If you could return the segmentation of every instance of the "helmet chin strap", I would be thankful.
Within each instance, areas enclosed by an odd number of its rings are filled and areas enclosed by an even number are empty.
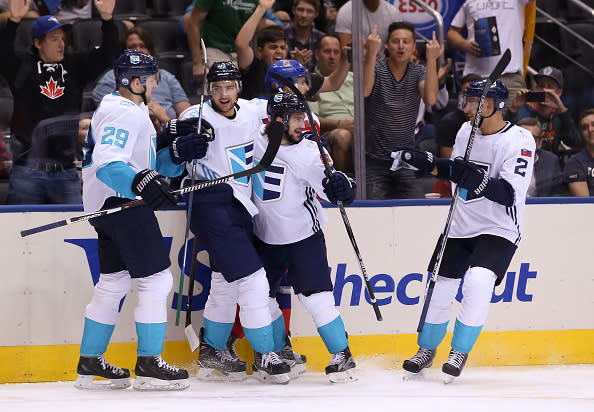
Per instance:
[[[494,106],[493,111],[490,115],[486,116],[481,116],[478,126],[480,128],[482,126],[484,118],[485,119],[487,119],[493,116],[496,112],[497,111],[495,107]]]
[[[141,96],[145,105],[148,105],[146,97],[146,87],[144,87],[144,90],[140,93],[135,92],[130,88],[132,87],[128,87],[128,90],[133,94],[139,96]]]

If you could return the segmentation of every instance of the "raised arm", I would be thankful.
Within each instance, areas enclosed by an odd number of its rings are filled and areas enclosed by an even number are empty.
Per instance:
[[[250,45],[250,43],[255,34],[258,24],[266,13],[266,11],[272,7],[275,1],[276,0],[259,0],[259,3],[255,10],[242,27],[235,40],[235,47],[237,54],[237,59],[239,70],[246,70],[252,63],[254,56],[254,52]]]
[[[366,54],[364,60],[364,97],[368,97],[371,93],[375,82],[375,70],[376,58],[381,46],[381,39],[377,33],[377,25],[374,25],[373,31],[368,37],[364,44],[364,48],[366,49]]]
[[[434,105],[437,101],[439,86],[437,67],[437,60],[443,51],[444,50],[443,46],[440,46],[437,40],[435,31],[433,31],[432,39],[426,44],[426,69],[425,80],[419,83],[420,93],[424,103],[429,107]]]
[[[186,32],[193,63],[193,77],[200,83],[204,77],[204,65],[202,61],[200,26],[207,16],[209,12],[198,9],[200,8],[194,6],[190,14],[183,17],[183,22]]]

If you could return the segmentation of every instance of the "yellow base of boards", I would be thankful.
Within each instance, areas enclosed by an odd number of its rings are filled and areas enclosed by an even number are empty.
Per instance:
[[[477,366],[505,366],[594,363],[594,330],[553,330],[549,331],[528,331],[482,332],[468,360],[468,365]],[[0,383],[44,382],[72,380],[76,379],[76,368],[79,356],[79,345],[41,345],[37,346],[22,346],[0,347]],[[417,334],[401,334],[399,335],[357,335],[349,337],[350,347],[355,359],[373,361],[379,368],[392,369],[400,369],[402,361],[415,354],[417,349]],[[330,355],[319,337],[293,338],[294,351],[307,355],[307,366],[309,370],[322,371],[328,363]],[[197,370],[196,361],[199,353],[191,353],[187,341],[171,341],[165,343],[163,356],[169,363],[188,369],[191,374],[195,374]],[[133,372],[136,358],[136,343],[111,343],[105,355],[106,359],[111,363],[118,366],[128,368]],[[450,347],[451,333],[447,334],[437,353],[436,364],[443,362],[447,357]],[[253,355],[246,338],[237,343],[237,349],[241,357],[251,364]]]

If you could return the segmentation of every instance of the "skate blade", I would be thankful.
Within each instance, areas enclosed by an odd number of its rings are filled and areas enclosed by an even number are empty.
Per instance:
[[[137,376],[133,384],[133,389],[140,391],[174,391],[187,389],[190,385],[188,379],[170,380],[161,380],[156,378],[146,377],[141,377]]]
[[[424,380],[426,377],[426,373],[425,369],[421,369],[418,373],[407,371],[405,370],[403,376],[402,374],[403,381],[407,381]]]
[[[354,368],[352,368],[345,371],[339,372],[331,373],[327,375],[330,382],[333,383],[346,383],[350,382],[357,381],[358,379],[355,373]]]
[[[95,376],[91,375],[78,375],[78,377],[74,384],[75,388],[83,390],[97,390],[101,391],[125,389],[131,386],[130,378],[115,379],[109,380],[94,380]]]
[[[443,374],[443,383],[446,385],[453,383],[456,377],[455,376],[444,373]]]
[[[229,382],[239,382],[244,381],[248,378],[246,372],[231,372],[227,373],[214,369],[210,368],[206,368],[200,367],[197,374],[197,379],[203,381]]]
[[[291,380],[297,378],[304,373],[305,373],[306,369],[306,365],[304,364],[300,364],[296,363],[296,364],[292,366],[289,373],[289,377]]]
[[[287,373],[280,374],[274,375],[270,375],[263,371],[254,371],[253,376],[261,382],[263,383],[276,384],[288,384],[290,380],[289,374]]]

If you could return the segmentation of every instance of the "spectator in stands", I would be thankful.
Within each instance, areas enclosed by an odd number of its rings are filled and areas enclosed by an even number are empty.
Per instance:
[[[239,97],[250,99],[258,97],[269,97],[270,91],[265,82],[265,76],[268,69],[274,62],[285,59],[287,55],[287,45],[286,34],[282,28],[275,26],[268,26],[259,31],[256,37],[256,46],[255,50],[249,45],[256,32],[258,24],[265,12],[271,7],[275,0],[259,0],[258,7],[242,27],[235,42],[238,66],[242,74],[243,89]],[[314,74],[310,75],[309,84],[308,99],[312,99],[319,93],[338,90],[347,76],[349,68],[346,49],[342,50],[340,68],[326,78]]]
[[[185,92],[179,82],[174,75],[164,69],[160,69],[160,80],[157,87],[152,91],[152,99],[148,104],[150,116],[154,123],[157,123],[157,130],[160,130],[162,124],[167,122],[173,118],[177,118],[190,104]],[[137,50],[150,55],[154,55],[154,44],[151,34],[147,31],[140,27],[135,27],[127,30],[123,44],[125,49]],[[117,89],[113,70],[110,70],[100,79],[93,91],[93,99],[96,105],[100,103],[104,96],[113,92]]]
[[[465,114],[462,104],[464,92],[471,83],[482,79],[480,75],[472,73],[465,75],[461,80],[461,87],[458,94],[458,104],[455,110],[445,114],[443,116],[436,124],[436,136],[439,147],[439,157],[448,158],[451,156],[456,136],[462,124],[468,121],[474,121],[470,117],[471,113]]]
[[[508,47],[511,52],[511,60],[500,78],[506,86],[509,92],[509,97],[506,110],[509,106],[509,102],[517,91],[526,87],[523,77],[523,48],[524,12],[526,4],[535,0],[512,0],[492,3],[480,0],[469,0],[464,3],[452,21],[447,34],[447,44],[466,53],[463,75],[475,73],[484,78],[488,77],[503,53]],[[462,31],[466,27],[468,34],[467,38],[463,38]]]
[[[570,194],[574,196],[594,196],[594,108],[590,108],[582,112],[579,116],[579,123],[585,145],[583,150],[569,158],[564,170],[565,178]]]
[[[14,99],[14,112],[11,124],[12,137],[11,148],[14,154],[7,201],[11,204],[71,203],[81,203],[80,186],[74,165],[79,116],[81,106],[83,86],[89,81],[93,80],[108,67],[118,54],[119,50],[117,26],[111,19],[116,0],[93,0],[102,20],[102,46],[91,50],[71,53],[65,51],[65,35],[64,30],[68,27],[52,16],[43,16],[37,19],[32,27],[33,46],[31,55],[17,57],[14,52],[14,42],[18,24],[29,9],[31,0],[11,2],[11,14],[5,31],[0,34],[0,50],[4,51],[1,70],[11,86]]]
[[[320,8],[320,0],[295,0],[293,4],[293,20],[282,25],[287,35],[287,41],[290,58],[299,61],[310,71],[313,71],[317,63],[314,53],[316,44],[320,38],[325,34],[314,27],[314,19],[318,16]]]
[[[545,102],[526,102],[527,89],[520,89],[513,98],[510,108],[503,118],[514,123],[525,117],[537,117],[542,127],[543,149],[551,151],[561,157],[571,151],[575,152],[582,147],[582,140],[569,111],[561,99],[564,81],[562,72],[556,68],[549,66],[540,69],[535,78],[535,92],[545,92]]]
[[[402,19],[396,8],[391,4],[384,0],[363,0],[363,5],[361,18],[362,22],[361,34],[365,38],[370,35],[375,27],[377,27],[377,33],[381,41],[377,54],[377,59],[384,58],[384,42],[388,37],[388,29],[391,23]],[[352,40],[352,0],[350,0],[338,10],[335,29],[337,34],[341,40],[343,46],[351,44]]]
[[[0,0],[0,26],[6,25],[8,20],[10,16],[10,4],[11,0]],[[36,18],[40,16],[36,5],[34,1],[31,1],[29,10],[25,14],[22,18]]]
[[[365,43],[366,53],[364,61],[364,80],[366,145],[367,199],[408,198],[423,197],[422,189],[415,180],[415,175],[412,170],[404,169],[393,172],[389,169],[392,163],[390,155],[399,148],[415,148],[414,131],[421,98],[427,106],[433,106],[437,100],[438,90],[437,59],[443,51],[435,36],[426,44],[426,67],[411,63],[410,59],[415,49],[415,28],[410,22],[395,22],[390,25],[386,41],[387,59],[375,60],[382,43],[375,27]]]
[[[320,93],[317,101],[310,103],[311,110],[319,116],[321,131],[329,144],[332,158],[336,169],[346,173],[353,173],[353,156],[352,151],[354,132],[354,105],[353,82],[353,73],[349,71],[345,80],[340,88],[336,91]],[[341,60],[341,46],[340,39],[335,35],[324,35],[319,41],[316,46],[315,54],[318,64],[315,70],[315,74],[327,77],[337,70]]]
[[[244,0],[240,2],[221,0],[194,0],[192,10],[183,17],[183,25],[186,32],[193,62],[193,76],[198,81],[202,81],[204,76],[200,39],[203,38],[207,51],[207,62],[230,61],[237,63],[237,59],[235,51],[235,39],[244,24],[256,9],[259,0]]]
[[[534,168],[531,181],[528,187],[527,196],[534,197],[547,197],[560,195],[562,191],[562,176],[559,158],[550,152],[542,149],[542,144],[541,125],[537,118],[533,117],[527,117],[520,120],[517,125],[526,129],[531,132],[535,140],[536,148],[534,155]]]

